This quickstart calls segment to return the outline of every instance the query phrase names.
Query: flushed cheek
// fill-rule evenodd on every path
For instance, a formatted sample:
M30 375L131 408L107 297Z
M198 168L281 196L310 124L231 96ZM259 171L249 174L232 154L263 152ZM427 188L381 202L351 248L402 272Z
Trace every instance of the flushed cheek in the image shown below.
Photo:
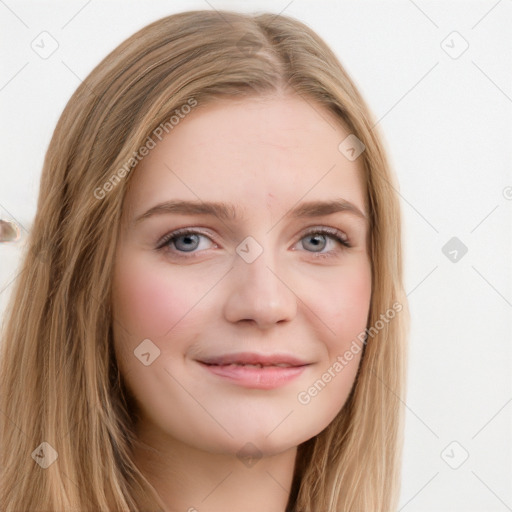
M193 310L198 300L197 296L199 292L191 288L182 278L172 278L163 271L156 268L148 269L148 265L139 265L129 261L123 263L116 275L114 310L115 317L132 335L144 338L162 338L172 330L176 331L182 328L182 323Z

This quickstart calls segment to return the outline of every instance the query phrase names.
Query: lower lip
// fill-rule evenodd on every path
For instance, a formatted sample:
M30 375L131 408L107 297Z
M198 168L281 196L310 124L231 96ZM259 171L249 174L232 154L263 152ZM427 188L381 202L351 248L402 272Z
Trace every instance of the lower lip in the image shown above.
M260 368L256 367L229 365L210 365L200 362L200 365L215 375L228 379L243 387L259 389L270 389L277 388L286 384L303 373L307 366L285 367L269 366Z

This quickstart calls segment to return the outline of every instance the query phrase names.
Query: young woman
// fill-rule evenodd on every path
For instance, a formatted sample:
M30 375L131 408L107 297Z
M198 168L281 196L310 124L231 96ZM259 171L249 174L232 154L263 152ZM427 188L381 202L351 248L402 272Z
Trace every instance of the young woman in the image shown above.
M369 109L335 55L311 29L292 18L270 14L248 15L231 12L195 11L168 16L140 30L107 56L80 85L61 116L46 155L36 216L21 274L12 295L1 346L1 509L5 511L216 511L317 512L396 511L400 482L408 313L402 282L400 212L393 177Z

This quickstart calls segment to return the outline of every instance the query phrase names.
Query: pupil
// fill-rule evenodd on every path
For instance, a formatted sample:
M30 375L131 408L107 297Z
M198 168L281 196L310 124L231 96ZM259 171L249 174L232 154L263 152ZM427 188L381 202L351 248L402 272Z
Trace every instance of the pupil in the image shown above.
M319 243L321 246L322 240L318 240L321 238L325 243L325 239L324 235L316 234L318 235L312 235L308 238L313 241L313 246L317 248L319 247Z
M197 246L197 235L193 234L188 234L190 235L183 235L177 238L178 242L176 245L178 246L179 245L179 241L180 239L185 241L185 244L182 245L182 247L177 247L186 251L194 250ZM194 242L196 242L196 244L194 247ZM189 243L192 242L192 245Z

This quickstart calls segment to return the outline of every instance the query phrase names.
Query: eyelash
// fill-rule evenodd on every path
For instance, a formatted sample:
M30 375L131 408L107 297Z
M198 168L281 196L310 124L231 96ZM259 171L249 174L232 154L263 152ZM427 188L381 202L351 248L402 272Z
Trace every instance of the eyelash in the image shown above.
M327 235L342 245L341 251L353 247L343 234L342 232L336 229L327 227L322 227L320 228L311 228L305 232L299 240L299 241L308 236L318 234ZM157 251L167 251L171 252L168 243L181 236L192 234L202 235L211 239L209 235L199 230L188 228L180 229L167 234L157 243ZM314 258L322 259L327 258L331 258L336 256L335 251L332 250L326 253L319 253L311 252ZM198 253L192 252L188 253L178 251L176 254L181 258L192 258Z

